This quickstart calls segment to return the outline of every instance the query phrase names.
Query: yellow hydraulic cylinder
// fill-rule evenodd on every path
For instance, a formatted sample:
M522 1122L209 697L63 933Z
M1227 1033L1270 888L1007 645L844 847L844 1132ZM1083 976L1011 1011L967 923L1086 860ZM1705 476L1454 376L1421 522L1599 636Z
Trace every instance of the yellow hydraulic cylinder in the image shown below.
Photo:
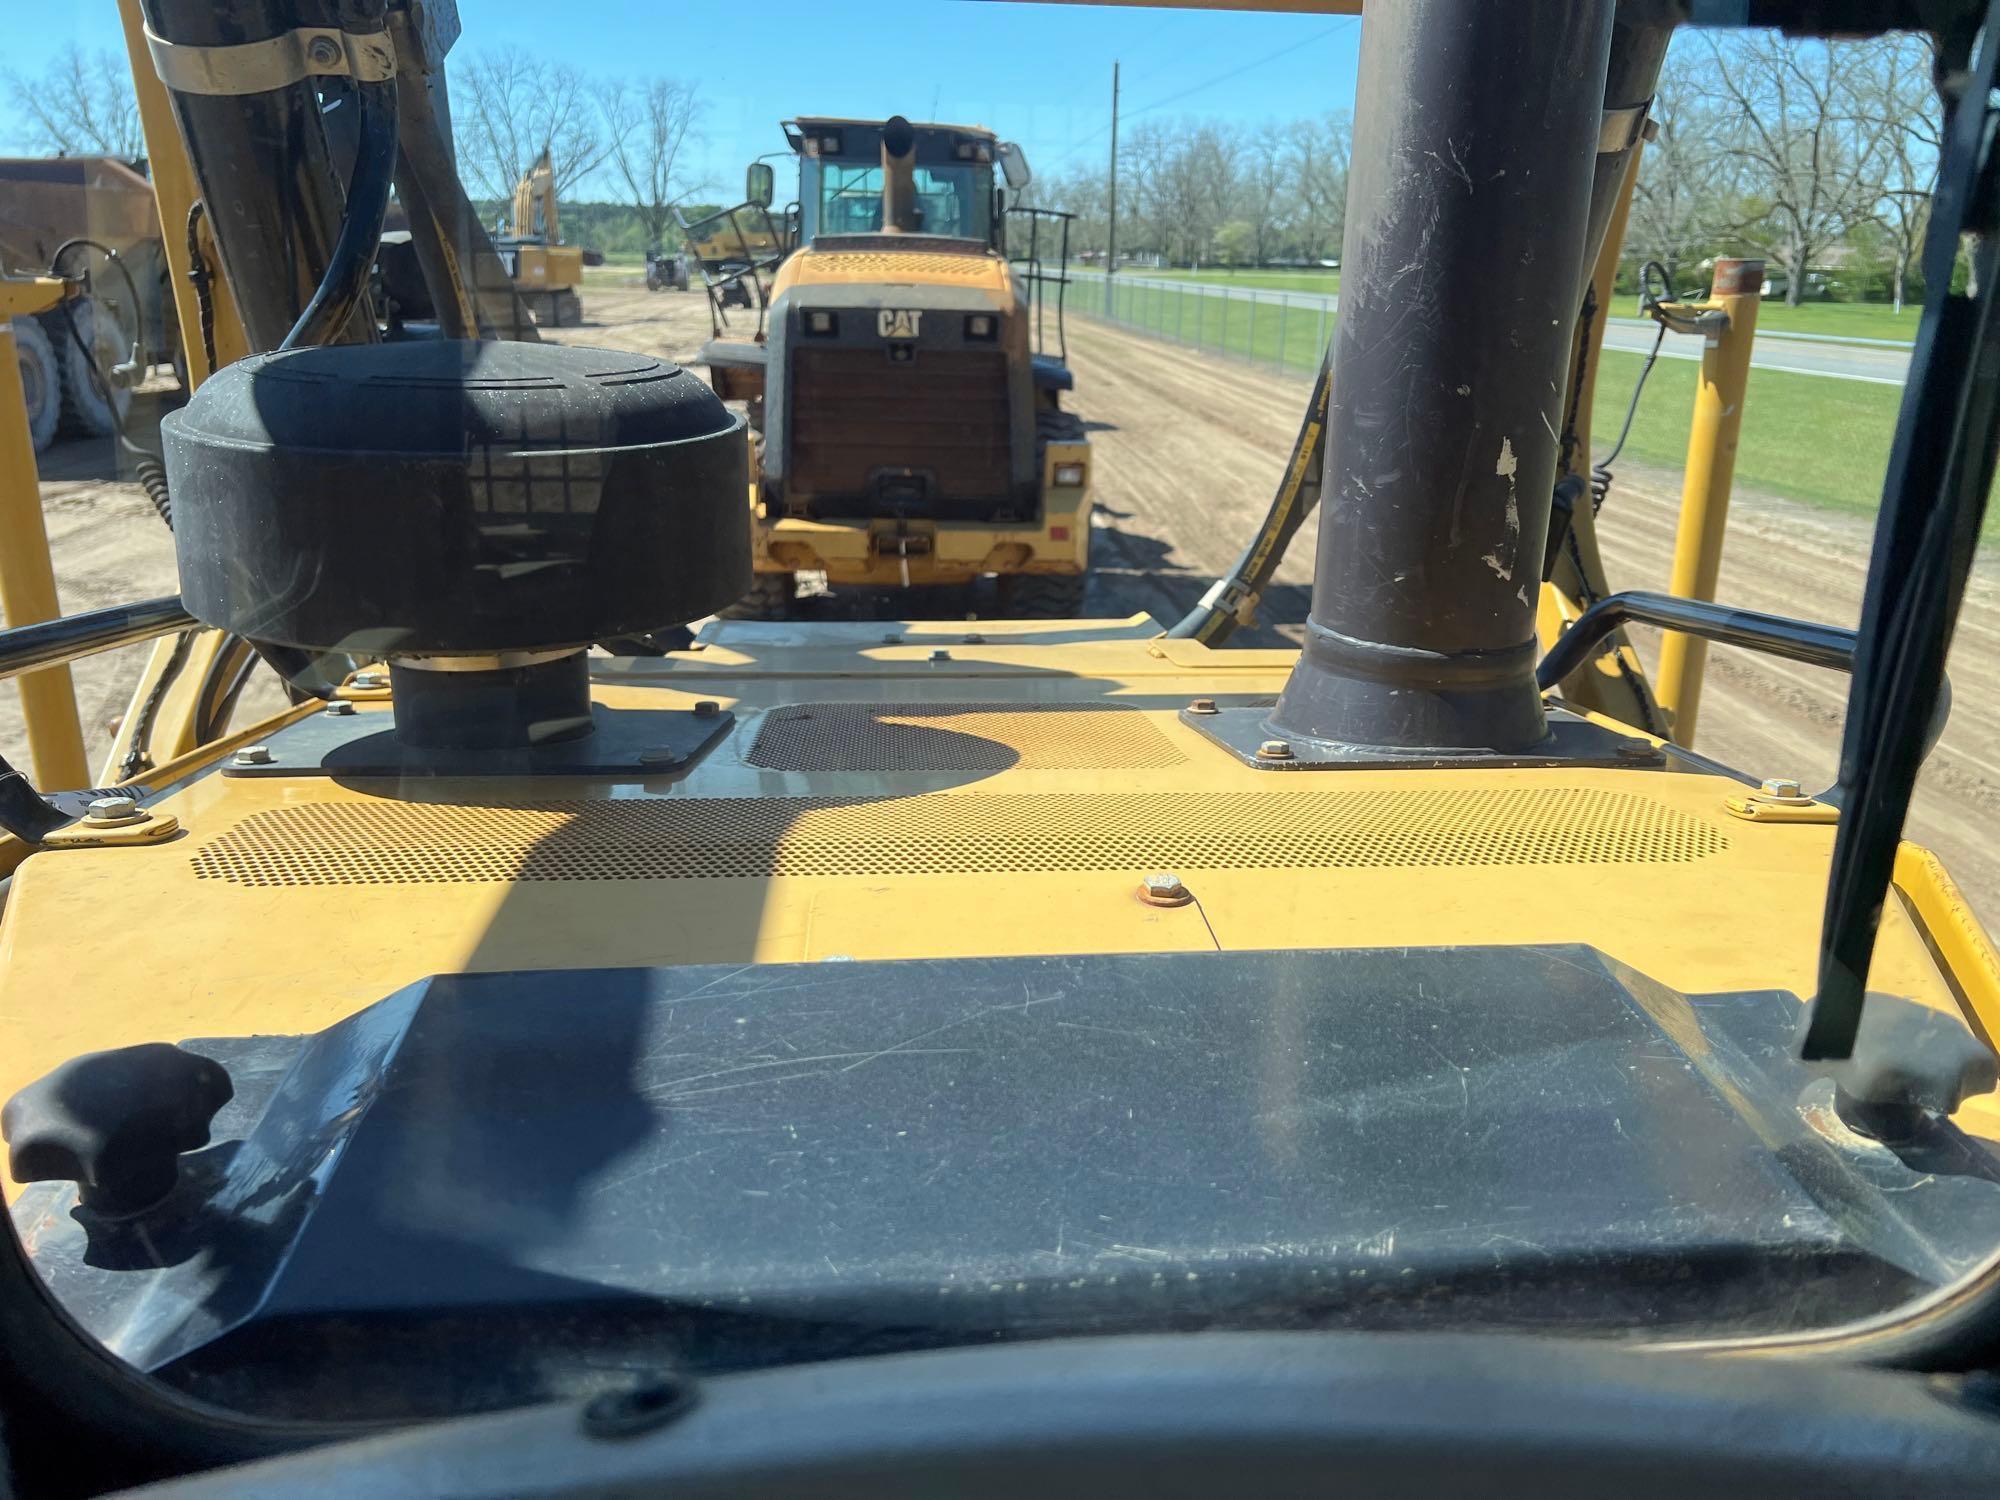
M1713 601L1717 585L1764 268L1762 260L1718 259L1709 302L1699 305L1681 305L1668 311L1677 317L1720 312L1724 320L1711 331L1702 359L1687 453L1682 499L1669 592L1681 597ZM1656 696L1670 723L1673 741L1687 748L1693 745L1708 643L1687 634L1669 633L1663 638Z
M55 620L59 607L12 325L0 307L0 611L8 628ZM29 673L17 679L36 786L42 790L82 788L88 779L84 742L69 668L65 664Z

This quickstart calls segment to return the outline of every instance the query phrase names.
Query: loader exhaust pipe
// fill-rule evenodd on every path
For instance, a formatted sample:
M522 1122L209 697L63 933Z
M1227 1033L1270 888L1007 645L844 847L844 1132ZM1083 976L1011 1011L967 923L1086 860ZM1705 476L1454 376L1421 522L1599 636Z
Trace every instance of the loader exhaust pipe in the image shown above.
M899 115L890 118L883 127L881 140L882 190L882 227L884 233L915 233L921 230L915 192L914 173L915 131L908 120Z
M1373 11L1364 25L1319 537L1307 642L1268 725L1286 738L1406 752L1526 750L1548 737L1534 674L1536 608L1567 367L1578 301L1611 33L1612 1L1403 0Z

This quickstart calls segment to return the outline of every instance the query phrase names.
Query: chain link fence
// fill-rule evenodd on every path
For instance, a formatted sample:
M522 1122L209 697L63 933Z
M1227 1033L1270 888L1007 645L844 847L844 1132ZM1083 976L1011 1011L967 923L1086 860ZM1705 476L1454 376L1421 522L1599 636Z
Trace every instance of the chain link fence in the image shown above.
M1236 357L1279 372L1316 374L1337 320L1338 295L1223 285L1120 273L1112 278L1108 298L1104 272L1070 269L1067 311L1177 342L1200 351Z

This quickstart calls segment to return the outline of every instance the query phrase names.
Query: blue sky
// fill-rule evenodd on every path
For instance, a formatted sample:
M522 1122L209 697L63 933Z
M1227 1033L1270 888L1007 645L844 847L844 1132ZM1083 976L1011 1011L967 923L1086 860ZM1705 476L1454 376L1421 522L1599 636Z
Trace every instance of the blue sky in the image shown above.
M1359 22L1352 18L1160 9L990 3L986 0L816 0L764 0L738 7L673 0L599 0L553 7L546 0L460 0L464 49L527 46L591 73L639 77L661 74L696 80L706 105L699 171L722 190L737 185L746 161L784 146L775 122L794 112L926 116L987 124L1021 143L1039 174L1106 152L1111 61L1122 60L1124 119L1197 113L1245 125L1352 106ZM31 77L65 44L122 49L112 0L35 0L35 27L12 26L1 64ZM21 147L20 125L0 98L0 147Z

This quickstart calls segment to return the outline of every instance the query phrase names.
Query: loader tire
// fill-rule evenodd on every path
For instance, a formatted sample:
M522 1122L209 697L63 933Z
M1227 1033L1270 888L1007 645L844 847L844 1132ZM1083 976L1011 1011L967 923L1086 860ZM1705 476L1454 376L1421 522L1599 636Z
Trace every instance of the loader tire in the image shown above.
M1019 619L1071 619L1085 617L1086 575L1039 575L1021 574L1008 576L1003 580L1002 601L1005 617Z
M782 620L790 617L797 590L796 576L791 572L754 574L749 591L737 601L718 612L719 618L735 620Z
M28 425L34 451L41 452L54 441L61 414L61 367L49 333L36 318L24 317L13 320L12 327L26 406Z
M61 429L72 436L109 437L119 432L131 402L131 389L111 384L111 369L129 356L129 339L114 318L93 299L85 298L71 304L68 310L84 348L72 334L63 309L44 315L46 329L56 346L62 369Z

